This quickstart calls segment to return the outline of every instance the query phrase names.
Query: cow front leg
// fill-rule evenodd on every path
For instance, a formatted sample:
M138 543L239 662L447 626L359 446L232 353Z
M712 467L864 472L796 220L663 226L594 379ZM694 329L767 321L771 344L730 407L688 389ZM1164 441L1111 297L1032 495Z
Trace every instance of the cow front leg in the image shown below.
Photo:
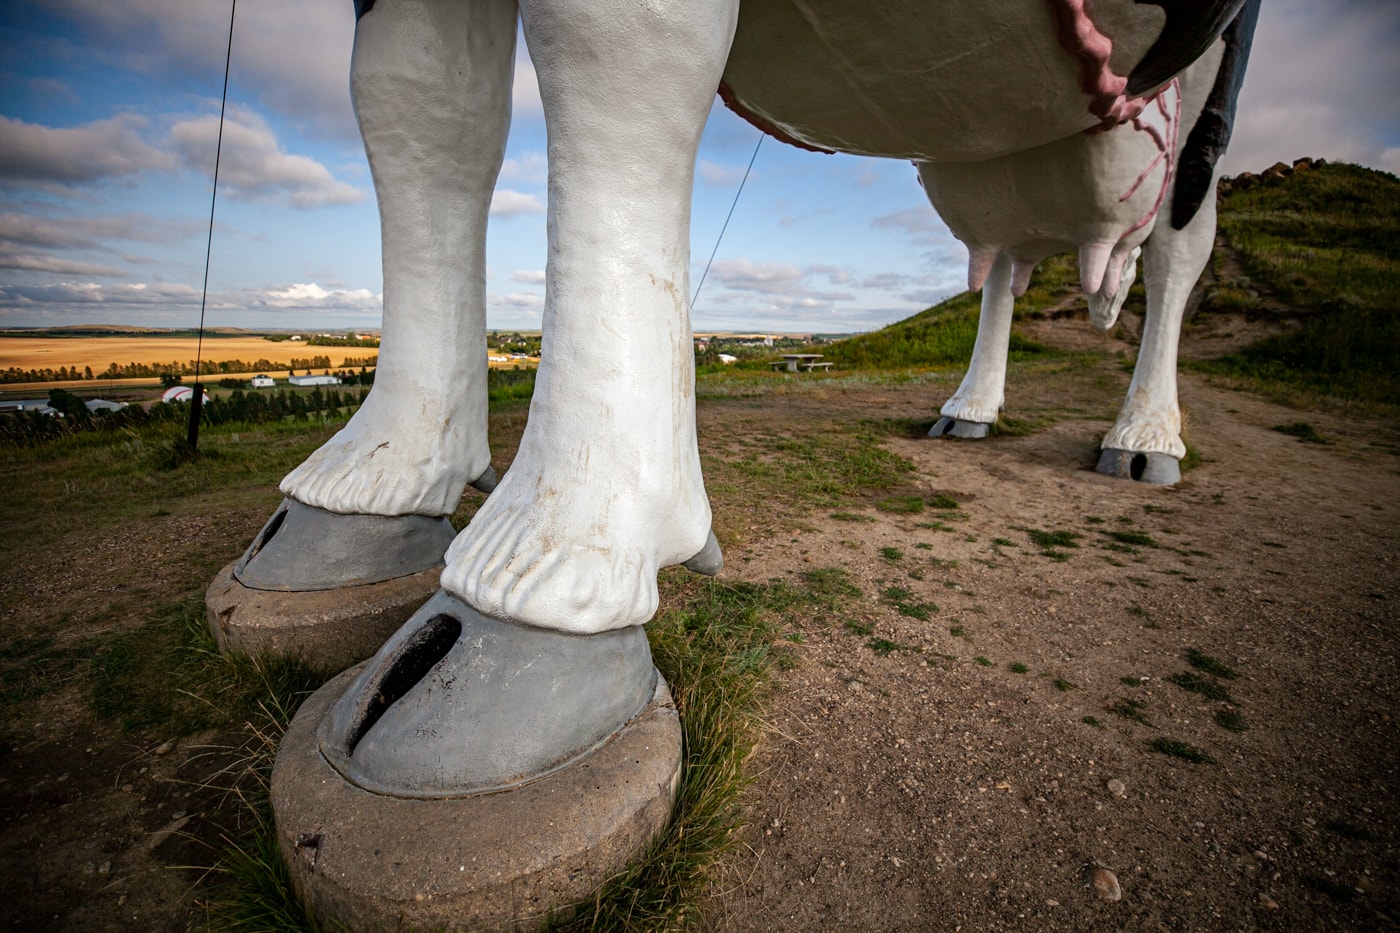
M711 520L695 437L693 352L687 305L689 202L697 147L734 30L735 3L543 1L521 5L526 37L537 67L549 138L549 240L542 356L527 426L510 470L448 551L441 591L395 634L338 702L322 740L323 752L360 786L399 794L462 793L514 784L573 760L612 735L654 696L655 673L642 626L657 610L657 569L685 561L705 548Z
M484 293L486 225L494 182L502 160L508 125L517 11L513 0L466 3L440 0L379 0L358 20L351 69L352 93L379 203L383 243L384 319L375 387L345 427L284 478L281 488L287 498L239 561L222 571L205 597L210 626L222 648L296 654L319 667L337 670L368 655L438 587L438 569L455 532L447 521L469 480L488 490L493 481L488 444Z
M1214 182L1196 216L1181 230L1176 230L1162 217L1143 246L1143 266L1147 303L1143 334L1131 384L1114 426L1105 436L1097 469L1101 473L1167 486L1180 481L1180 461L1187 451L1181 436L1181 419L1177 389L1177 364L1180 332L1186 303L1210 256L1216 227Z
M282 480L281 491L298 502L334 513L388 516L450 514L466 485L489 471L485 331L485 235L492 192L502 160L509 121L516 13L512 0L471 3L379 0L358 20L351 69L352 94L374 181L381 218L384 279L384 323L375 386L347 426Z
M957 391L940 409L941 416L929 432L930 437L950 436L979 439L987 436L1003 405L1010 334L1015 300L1012 290L1012 258L1005 252L1000 252L994 262L983 284L981 310L976 338L968 370Z

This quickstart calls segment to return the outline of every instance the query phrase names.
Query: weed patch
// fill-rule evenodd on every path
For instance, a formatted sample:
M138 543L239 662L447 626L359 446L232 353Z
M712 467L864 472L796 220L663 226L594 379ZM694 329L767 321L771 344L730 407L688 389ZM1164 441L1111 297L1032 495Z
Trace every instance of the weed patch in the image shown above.
M1177 758L1194 764L1207 763L1214 763L1214 759L1203 751L1188 743L1177 740L1165 738L1157 738L1148 742L1148 747L1155 752Z
M1233 679L1237 677L1237 672L1228 665L1194 648L1188 648L1185 657L1190 665L1198 670L1226 679Z
M1226 689L1213 679L1205 679L1188 672L1184 672L1167 678L1168 681L1188 692L1195 693L1212 700L1227 702L1233 702L1232 698Z

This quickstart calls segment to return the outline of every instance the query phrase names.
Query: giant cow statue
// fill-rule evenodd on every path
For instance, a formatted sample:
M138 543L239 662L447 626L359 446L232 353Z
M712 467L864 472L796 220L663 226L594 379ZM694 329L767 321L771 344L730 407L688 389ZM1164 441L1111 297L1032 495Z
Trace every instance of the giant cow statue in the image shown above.
M381 212L384 274L383 335L375 387L349 424L282 481L286 502L239 565L233 582L354 603L369 584L443 565L439 592L384 644L320 723L319 748L340 774L361 788L398 797L449 797L511 786L591 753L651 699L656 681L642 627L657 609L657 570L668 565L719 568L696 443L688 236L696 149L717 87L729 105L775 137L809 148L915 161L932 200L972 246L972 285L987 284L983 331L993 344L945 412L955 423L994 421L1001 388L977 388L1003 362L1010 294L1033 262L1064 245L1082 246L1085 290L1111 305L1135 248L1145 249L1155 373L1140 378L1108 443L1131 454L1180 456L1174 393L1156 389L1173 363L1180 307L1213 237L1213 180L1255 7L1242 0L924 0L528 0L358 0L351 86ZM517 18L536 64L548 135L548 251L541 365L520 452L466 529L453 539L444 521L470 481L490 487L485 348L485 239L489 207L508 132Z

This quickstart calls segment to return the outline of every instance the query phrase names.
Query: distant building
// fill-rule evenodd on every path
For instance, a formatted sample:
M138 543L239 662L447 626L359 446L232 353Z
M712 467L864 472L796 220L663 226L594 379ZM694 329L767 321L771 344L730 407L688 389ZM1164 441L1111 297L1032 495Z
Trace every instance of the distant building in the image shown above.
M719 353L718 356L721 363L727 365L735 363L737 361L737 357L724 353Z
M301 386L341 385L341 378L331 375L309 375L295 375L291 376L288 381L290 385Z
M99 399L93 399L85 401L85 405L90 412L105 411L119 411L128 406L124 403L120 403Z
M181 385L177 385L166 390L161 397L161 402L190 402L193 396L193 389L189 386ZM202 395L205 402L210 401L207 392Z
M265 374L256 374L250 381L251 388L259 389L264 388L271 388L275 386L275 381L269 376Z
M41 414L52 415L58 414L52 407L47 399L8 399L0 402L0 413L21 412L36 412Z

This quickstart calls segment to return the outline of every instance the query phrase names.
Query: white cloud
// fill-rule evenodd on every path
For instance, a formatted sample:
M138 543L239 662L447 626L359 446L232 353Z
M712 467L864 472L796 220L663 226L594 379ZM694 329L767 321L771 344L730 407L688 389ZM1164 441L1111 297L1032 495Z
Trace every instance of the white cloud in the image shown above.
M702 181L714 187L729 188L736 188L744 178L745 172L745 166L722 166L708 160L700 159L697 165L697 174Z
M311 158L286 152L280 146L274 133L258 115L243 109L225 120L219 170L220 188L233 197L246 200L283 196L292 206L303 208L355 203L365 199L366 192L334 178L325 166ZM179 154L184 165L193 172L212 174L219 131L219 117L211 115L180 122L171 127L169 136L171 147Z
M327 289L316 283L295 283L284 287L268 289L245 295L246 304L269 308L309 310L359 310L376 311L382 309L382 295L375 294L366 289Z
M86 217L42 217L18 213L0 213L0 241L31 246L65 249L110 250L112 241L132 241L154 243L172 242L202 233L205 228L204 222L174 218L159 218L143 213Z
M512 273L510 277L511 281L529 284L544 284L546 280L546 273L542 270L521 270Z
M114 267L66 259L43 253L23 253L13 250L6 246L0 246L0 269L41 272L65 275L113 277L123 276L127 273Z
M1229 152L1224 161L1225 172L1259 171L1279 161L1289 162L1303 156L1355 162L1393 171L1398 161L1392 151L1400 141L1400 79L1400 5L1390 0L1343 0L1321 5L1303 0L1270 0L1262 9Z
M538 196L507 189L497 189L493 193L490 209L490 215L505 217L527 214L540 214L545 212L545 206Z
M141 137L141 131L147 128L148 121L136 115L124 114L68 128L59 128L30 123L0 115L0 179L21 182L54 182L68 184L131 176L147 171L171 169L175 163L171 156L148 145Z
M500 295L491 294L488 298L488 304L503 307L521 309L539 309L543 307L544 297L538 293L528 292L519 292Z
M347 141L357 137L347 80L355 18L350 0L299 0L295 4L276 0L244 0L238 4L229 83L246 93L251 90L264 104L321 132L330 132ZM50 6L67 17L86 35L92 54L129 71L180 81L216 96L222 83L222 67L227 49L230 7L226 0L124 0L119 4L101 0L49 0Z
M500 178L508 180L517 180L537 184L543 184L547 179L548 162L546 154L541 152L528 152L517 158L508 158L504 160L500 173Z

